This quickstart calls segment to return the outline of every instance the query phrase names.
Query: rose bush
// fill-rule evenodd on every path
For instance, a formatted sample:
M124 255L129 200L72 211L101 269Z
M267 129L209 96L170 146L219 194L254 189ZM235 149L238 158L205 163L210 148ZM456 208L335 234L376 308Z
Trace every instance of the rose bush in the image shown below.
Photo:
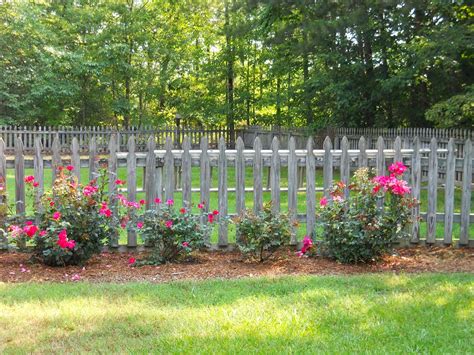
M151 252L145 260L133 260L132 265L152 264L160 264L177 260L189 255L194 251L203 247L210 236L219 213L215 210L209 213L205 212L203 203L198 205L200 214L192 214L191 210L187 208L178 208L174 206L174 200L169 200L164 203L159 199L155 199L155 207L144 212L143 215L137 217L136 228L138 232L141 236L145 244L151 248Z
M344 190L346 186L341 182L336 183L331 190L329 199L321 198L317 216L318 226L316 236L322 240L322 252L341 262L346 263L368 262L376 259L390 250L394 243L406 237L406 227L411 221L411 211L414 205L419 202L410 197L410 189L406 181L401 178L406 169L402 162L396 162L389 167L390 174L386 176L375 176L366 168L357 170L349 186L350 195L349 199L344 199Z
M76 177L72 175L73 166L59 167L57 177L50 192L44 194L41 199L42 208L35 206L36 215L29 220L25 220L20 224L10 224L9 229L9 240L21 247L27 244L32 244L34 257L38 260L48 265L55 266L76 265L85 263L91 256L100 252L105 244L116 237L114 219L118 219L118 214L112 212L113 207L109 206L109 196L106 190L107 182L106 171L101 171L98 180L94 180L86 185L79 184ZM38 184L33 176L29 176L24 179L30 190L36 188ZM16 217L16 221L23 219Z
M236 226L237 244L240 250L245 256L256 259L261 262L267 259L277 250L283 245L289 243L291 236L291 225L290 220L287 214L279 213L275 213L271 211L271 204L266 204L261 212L255 213L250 210L246 210L239 216L234 219Z

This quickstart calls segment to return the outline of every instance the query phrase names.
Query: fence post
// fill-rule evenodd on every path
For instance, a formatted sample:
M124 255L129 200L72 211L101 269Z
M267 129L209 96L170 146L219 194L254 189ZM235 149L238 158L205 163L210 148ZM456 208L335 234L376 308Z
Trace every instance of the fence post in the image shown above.
M314 238L315 218L315 208L316 204L315 187L315 158L313 152L313 140L311 136L307 142L306 169L306 234Z

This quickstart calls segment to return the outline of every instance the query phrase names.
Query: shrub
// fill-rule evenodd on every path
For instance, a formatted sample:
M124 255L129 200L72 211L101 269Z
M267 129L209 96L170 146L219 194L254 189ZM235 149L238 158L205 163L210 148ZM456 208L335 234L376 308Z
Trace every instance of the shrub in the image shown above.
M135 265L146 264L160 264L177 260L192 253L193 251L203 247L209 238L218 214L216 210L206 214L202 204L198 205L201 214L196 215L192 214L191 210L187 208L175 208L173 200L169 200L164 204L157 198L155 208L145 211L136 224L138 230L143 240L147 246L151 247L151 252L146 260L133 261Z
M347 263L368 262L376 259L390 250L394 243L407 236L406 227L410 222L411 216L411 210L416 201L409 196L410 189L405 181L401 177L406 168L401 162L390 165L390 176L373 176L367 168L359 169L355 173L349 188L350 198L344 199L344 185L341 181L332 188L330 199L321 199L317 218L320 224L316 234L322 239L322 251L340 262Z
M242 214L235 219L236 226L237 244L240 250L245 256L257 259L261 262L267 259L284 244L289 242L291 235L291 224L287 214L275 213L271 212L271 204L266 204L261 212L255 213L249 210L245 210Z
M101 172L98 183L95 179L85 186L78 183L77 178L72 175L73 167L69 166L64 168L60 166L57 178L54 182L51 192L44 194L41 200L44 211L40 211L36 206L35 224L32 220L25 220L22 225L12 224L9 228L9 238L15 243L20 246L32 241L34 257L45 264L53 266L59 266L83 264L93 255L101 252L104 243L115 237L112 208L107 204L108 196L103 189L107 186L106 171ZM33 176L29 176L24 179L30 189L38 186Z

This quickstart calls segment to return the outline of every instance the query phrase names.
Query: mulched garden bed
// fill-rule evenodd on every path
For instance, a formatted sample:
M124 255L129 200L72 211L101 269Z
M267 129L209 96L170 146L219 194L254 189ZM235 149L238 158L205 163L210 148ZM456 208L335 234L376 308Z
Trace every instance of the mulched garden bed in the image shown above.
M406 272L410 273L429 272L474 272L474 250L448 247L414 247L403 249L398 249L394 255L387 256L377 263L356 265L344 265L322 257L310 258L300 258L294 255L293 251L286 250L281 252L272 259L262 263L253 263L242 261L241 254L234 252L199 252L192 261L155 266L130 267L127 260L132 256L139 258L141 254L117 253L103 253L93 258L83 267L76 266L72 267L56 268L29 262L30 254L9 252L0 252L0 282L72 282L76 281L107 282L118 282L139 281L162 282L185 279L233 278L263 276L314 274L348 274L390 272Z

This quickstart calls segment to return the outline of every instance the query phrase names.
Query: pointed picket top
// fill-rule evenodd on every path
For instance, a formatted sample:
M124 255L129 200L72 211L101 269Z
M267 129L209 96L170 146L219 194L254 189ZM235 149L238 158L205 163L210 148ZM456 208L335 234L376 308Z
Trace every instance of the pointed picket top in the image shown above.
M329 136L325 136L327 137L324 140L323 145L323 149L325 150L329 149L330 151L332 148L332 142L330 137Z

